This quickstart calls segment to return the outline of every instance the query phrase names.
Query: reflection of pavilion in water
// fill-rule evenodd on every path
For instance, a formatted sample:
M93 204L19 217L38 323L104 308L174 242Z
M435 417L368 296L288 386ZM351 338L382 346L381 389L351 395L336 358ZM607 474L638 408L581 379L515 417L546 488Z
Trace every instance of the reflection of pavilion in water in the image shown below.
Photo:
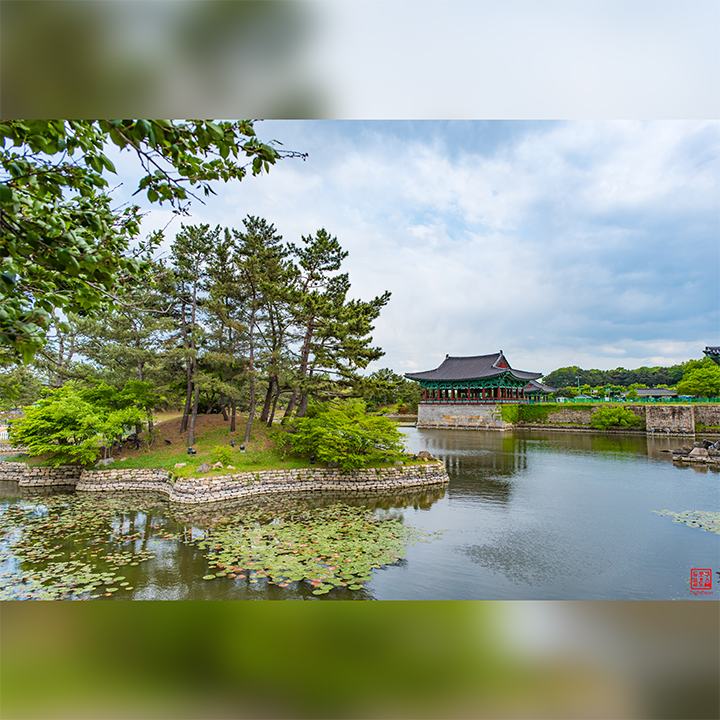
M432 430L432 436L428 437L427 448L431 453L443 461L450 477L448 495L471 494L476 498L504 504L510 502L513 488L512 478L528 470L527 441L509 434L488 434L469 431L442 431Z

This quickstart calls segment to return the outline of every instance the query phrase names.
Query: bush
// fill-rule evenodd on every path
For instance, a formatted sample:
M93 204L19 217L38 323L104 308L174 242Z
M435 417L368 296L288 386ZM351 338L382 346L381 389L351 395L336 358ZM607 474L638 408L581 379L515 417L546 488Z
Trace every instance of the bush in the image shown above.
M524 404L519 406L519 413L518 420L527 423L545 423L550 413L560 409L557 403L534 403L532 404Z
M214 446L212 453L212 462L221 462L225 466L232 463L234 459L232 447L226 446Z
M613 427L620 427L624 428L639 427L643 424L642 420L629 409L619 406L613 406L603 405L592 413L591 420L591 425L598 428L605 429Z
M519 404L502 404L501 407L501 416L503 421L507 423L517 423L519 418Z
M145 410L133 404L132 395L102 383L92 388L81 388L69 383L59 388L49 391L46 397L31 406L25 408L25 416L15 422L10 433L11 444L25 446L34 455L50 454L52 464L76 463L85 465L95 461L101 445L107 446L112 440L123 432L124 427L142 423Z
M386 418L366 415L364 403L352 401L338 406L326 406L313 412L311 416L298 419L289 438L293 452L306 456L314 455L322 463L336 462L341 469L348 470L379 461L383 458L400 454L404 449L402 435L395 424Z

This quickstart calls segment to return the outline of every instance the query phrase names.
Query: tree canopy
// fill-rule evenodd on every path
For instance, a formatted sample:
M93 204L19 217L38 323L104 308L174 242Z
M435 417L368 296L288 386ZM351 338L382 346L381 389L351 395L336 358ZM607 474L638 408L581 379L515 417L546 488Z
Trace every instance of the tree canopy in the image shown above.
M122 390L102 383L93 386L77 387L72 383L68 383L59 388L50 390L45 397L33 405L25 408L25 416L14 422L10 435L11 442L28 448L31 453L37 455L49 454L52 462L57 465L67 462L85 464L95 461L101 444L107 447L116 436L121 435L125 427L134 425L144 419L145 412L144 407L152 390L146 384L135 381L127 384Z
M212 193L213 181L242 180L248 172L259 175L282 157L305 156L258 141L252 121L231 122L146 120L0 120L0 348L4 362L20 359L26 364L44 343L54 310L87 315L108 302L118 302L118 286L150 275L148 264L142 260L143 246L153 239L145 239L134 252L130 249L140 232L140 211L135 204L120 210L113 208L107 175L117 173L105 150L109 144L135 153L141 167L136 193L143 192L151 203L167 203L180 213L186 211L189 198Z
M677 388L678 395L692 395L698 397L716 397L720 396L720 367L710 361L709 364L691 369L683 377L682 381L678 383Z
M289 435L291 446L293 451L306 456L314 455L320 463L336 463L340 469L351 469L403 453L402 434L398 429L396 424L386 418L366 415L364 403L357 401L347 401L339 404L330 403L311 409L307 416L295 421L294 431Z

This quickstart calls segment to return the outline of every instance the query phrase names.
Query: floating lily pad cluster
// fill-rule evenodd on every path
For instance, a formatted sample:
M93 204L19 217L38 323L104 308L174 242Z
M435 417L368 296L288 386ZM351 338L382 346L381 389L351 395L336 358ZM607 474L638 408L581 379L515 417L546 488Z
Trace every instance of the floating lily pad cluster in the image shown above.
M209 530L205 538L197 543L198 547L209 550L206 555L211 570L203 579L230 578L246 579L251 583L266 581L284 588L295 582L308 582L314 595L323 595L337 586L359 591L370 579L372 570L395 563L404 558L408 544L429 540L413 528L404 525L395 517L374 515L366 508L336 504L328 508L305 508L296 514L280 516L267 509L247 510L225 519Z
M401 517L361 506L353 507L340 503L322 507L296 500L272 502L205 513L191 521L175 519L167 506L158 507L155 499L60 495L12 504L0 509L0 600L38 599L47 600L131 597L140 564L154 557L162 542L169 541L196 546L210 563L203 580L224 578L287 587L292 583L308 583L316 595L325 595L334 587L361 590L375 569L400 562L405 557L408 545L428 539L416 530L403 524Z
M700 511L686 511L677 513L666 510L652 511L660 515L672 517L674 522L681 522L698 529L715 533L720 535L720 512Z
M155 556L155 551L147 547L147 531L136 523L147 525L150 516L138 514L138 504L129 505L118 499L68 496L46 496L41 503L20 503L9 506L0 511L0 600L35 599L43 600L99 598L134 589L130 581L120 572L121 566L135 566Z

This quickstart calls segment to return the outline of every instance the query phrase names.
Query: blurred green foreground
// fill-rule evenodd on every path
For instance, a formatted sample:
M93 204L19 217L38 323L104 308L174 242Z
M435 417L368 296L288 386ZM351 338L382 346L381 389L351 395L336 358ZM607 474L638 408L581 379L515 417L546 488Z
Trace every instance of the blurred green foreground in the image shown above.
M460 718L663 718L718 717L718 615L715 603L480 602L476 603L150 603L79 604L3 603L1 619L0 714L2 718Z

